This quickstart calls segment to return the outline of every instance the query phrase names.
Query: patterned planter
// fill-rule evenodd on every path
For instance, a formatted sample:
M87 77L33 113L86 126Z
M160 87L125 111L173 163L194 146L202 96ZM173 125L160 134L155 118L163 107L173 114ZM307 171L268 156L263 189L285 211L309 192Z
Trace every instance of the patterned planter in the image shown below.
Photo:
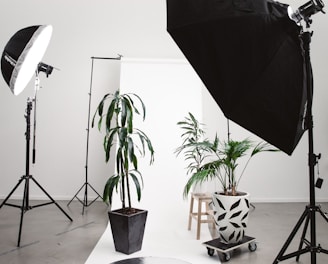
M222 195L224 194L214 193L213 196L213 203L214 217L217 230L222 241L223 242L228 244L233 243L238 243L244 237L247 226L249 210L249 193L240 193L236 196Z

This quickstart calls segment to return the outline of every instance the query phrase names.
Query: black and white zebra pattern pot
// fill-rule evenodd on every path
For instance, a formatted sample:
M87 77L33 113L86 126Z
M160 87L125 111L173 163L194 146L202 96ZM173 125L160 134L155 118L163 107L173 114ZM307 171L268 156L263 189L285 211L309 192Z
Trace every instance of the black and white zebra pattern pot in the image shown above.
M213 193L213 204L214 218L217 230L222 241L227 244L240 242L244 236L247 227L249 210L249 193L240 193L236 196L225 195L217 193Z

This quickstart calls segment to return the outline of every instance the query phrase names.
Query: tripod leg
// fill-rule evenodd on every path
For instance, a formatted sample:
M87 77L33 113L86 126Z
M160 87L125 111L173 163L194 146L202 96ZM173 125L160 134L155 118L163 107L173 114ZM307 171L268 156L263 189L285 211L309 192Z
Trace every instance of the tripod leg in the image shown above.
M323 218L328 222L328 219L327 214L323 213L320 207L317 208L319 209L317 209Z
M277 264L281 259L281 258L287 249L292 240L293 239L305 218L306 217L308 216L308 212L307 207L306 209L303 213L292 231L282 248L278 255L275 259L273 263L273 264Z
M16 185L4 200L1 204L0 206L0 210L4 204L5 205L7 201L19 186L24 179L24 176L22 177L21 178Z
M67 206L71 205L69 204L75 199L73 198L77 198L77 196L82 189L86 184L85 182L82 186L76 193L73 197L68 203Z
M83 205L82 214L83 215L85 210L86 209L84 208L89 206L96 201L99 197L102 199L103 199L101 195L93 188L93 186L86 181L79 189L73 197L68 203L67 206L71 205L70 204L75 198ZM88 185L97 195L97 197L89 203L88 202L88 189L87 191ZM77 196L81 191L84 187L85 188L84 193L83 201L78 197Z
M85 189L84 200L82 214L83 216L84 214L85 207L87 207L94 203L99 197L102 199L103 199L99 193L94 189L92 185L87 182L85 184ZM97 197L89 203L88 202L88 194L87 189L88 185L97 195Z
M25 179L24 192L22 202L21 211L20 224L18 238L17 247L20 247L21 236L23 223L24 217L25 212L27 208L25 207L27 206L26 202L28 199L28 189L29 187L28 178Z
M32 176L31 178L36 185L42 190L55 205L63 212L70 221L73 221L71 217L62 209L59 205L45 190Z
M300 242L298 250L299 251L301 250L303 245L305 241L305 238L309 222L310 219L309 214L308 214L306 218L303 231ZM300 254L298 254L296 258L297 263L298 262L300 257Z
M101 195L88 183L88 184L90 187L98 196L97 199L99 196L102 200L103 199Z

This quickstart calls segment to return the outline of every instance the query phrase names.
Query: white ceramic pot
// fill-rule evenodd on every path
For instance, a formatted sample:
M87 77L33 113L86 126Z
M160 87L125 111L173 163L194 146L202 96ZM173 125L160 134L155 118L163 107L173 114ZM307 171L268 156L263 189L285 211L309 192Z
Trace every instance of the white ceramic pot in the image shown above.
M213 210L216 227L222 242L229 244L232 243L237 243L241 241L245 234L245 231L247 227L249 210L249 193L240 193L236 196L225 195L218 193L213 193Z

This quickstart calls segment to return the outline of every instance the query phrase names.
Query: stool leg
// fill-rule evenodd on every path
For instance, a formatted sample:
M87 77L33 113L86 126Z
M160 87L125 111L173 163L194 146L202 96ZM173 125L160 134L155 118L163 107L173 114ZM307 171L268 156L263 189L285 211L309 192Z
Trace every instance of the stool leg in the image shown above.
M194 202L194 198L192 194L191 196L190 207L189 214L188 229L189 230L191 230L192 217Z
M200 231L201 225L202 209L202 200L200 199L198 199L198 205L197 220L197 240L201 239L200 238Z
M212 227L214 231L215 229L215 225L214 216L209 214L208 217L208 219L211 219ZM211 208L210 209L209 203L210 205L210 201L207 201L206 204L206 212L209 212Z

